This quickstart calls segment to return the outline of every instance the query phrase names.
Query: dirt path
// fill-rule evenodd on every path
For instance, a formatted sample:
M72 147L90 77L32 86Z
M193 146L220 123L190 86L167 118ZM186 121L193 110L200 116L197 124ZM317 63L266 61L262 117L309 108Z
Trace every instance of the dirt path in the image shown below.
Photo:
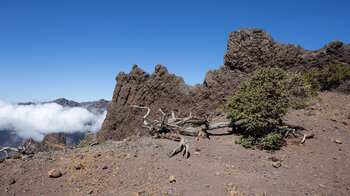
M288 145L281 150L273 153L265 151L246 149L234 142L237 136L230 133L228 129L220 129L213 131L210 140L201 140L197 142L195 138L187 138L190 145L191 156L187 160L178 155L169 159L166 155L178 144L171 141L158 139L144 138L121 142L109 142L91 147L36 154L33 158L23 159L10 159L0 164L0 195L168 195L229 195L235 193L253 195L320 195L350 195L350 185L350 95L329 92L321 94L322 102L303 110L291 110L284 120L290 124L304 127L307 132L315 133L315 138L307 140L304 144L300 144L300 140L288 140ZM49 178L47 172L53 168L62 170L63 175L58 178ZM276 169L272 166L271 156L281 160L282 166ZM170 182L169 176L174 176L175 182ZM332 138L342 141L339 145Z

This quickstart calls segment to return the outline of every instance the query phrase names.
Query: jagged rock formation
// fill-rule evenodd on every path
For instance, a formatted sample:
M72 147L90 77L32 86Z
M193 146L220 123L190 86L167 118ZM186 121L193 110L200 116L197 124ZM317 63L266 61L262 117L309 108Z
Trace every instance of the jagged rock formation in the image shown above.
M275 41L272 36L262 29L252 28L246 28L230 33L226 52L224 58L224 64L232 69L238 69L247 73L266 67L280 67L288 70L303 71L312 67L321 67L325 65L329 65L331 63L343 63L350 64L350 44L344 44L340 41L333 41L318 50L314 51L305 50L300 45L285 44Z
M109 105L107 115L101 130L97 135L98 141L104 141L110 139L122 139L128 136L136 134L143 134L146 132L142 127L142 122L140 119L144 111L137 110L130 107L131 104L145 105L149 106L154 112L161 108L168 112L172 110L181 109L180 113L187 113L191 108L186 107L192 102L188 95L191 89L191 86L185 84L183 79L172 74L169 74L166 68L161 65L157 65L153 74L146 73L135 65L134 65L131 72L127 74L120 72L116 78L117 82L113 95L113 99ZM151 113L151 118L156 116L155 112Z
M350 45L337 41L333 41L318 50L314 51L305 50L300 45L285 44L274 41L270 34L261 29L251 28L246 28L230 33L226 52L224 58L224 65L217 70L211 70L207 72L203 84L197 85L193 87L185 84L182 78L168 73L166 68L161 65L157 65L154 72L150 75L134 65L132 71L128 74L121 72L116 78L117 83L113 94L113 98L108 107L107 116L103 124L101 129L97 134L98 141L101 142L108 140L119 140L135 134L145 134L146 130L142 126L142 117L145 111L133 109L129 105L143 105L151 108L151 112L150 119L155 118L159 119L159 108L168 113L174 110L181 116L187 115L191 112L198 114L202 114L214 111L224 105L228 99L234 95L239 84L245 82L255 70L267 67L280 67L288 70L297 72L307 70L312 67L316 68L333 63L341 63L350 65Z
M27 147L25 151L26 154L33 154L39 152L48 151L61 150L65 148L66 142L66 137L60 134L56 133L52 133L46 135L41 142L36 141L31 138L27 139L24 143L23 146Z

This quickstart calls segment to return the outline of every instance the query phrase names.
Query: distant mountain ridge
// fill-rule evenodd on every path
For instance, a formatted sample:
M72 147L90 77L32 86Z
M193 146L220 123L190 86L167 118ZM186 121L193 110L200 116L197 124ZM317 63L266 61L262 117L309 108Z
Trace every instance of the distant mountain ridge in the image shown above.
M55 103L60 105L64 107L80 107L85 108L89 111L95 114L101 114L108 109L108 105L110 101L109 101L102 99L96 101L82 102L80 103L72 100L68 100L65 98L61 98L48 102L37 103L31 102L22 102L17 104L20 105L32 105L48 103Z

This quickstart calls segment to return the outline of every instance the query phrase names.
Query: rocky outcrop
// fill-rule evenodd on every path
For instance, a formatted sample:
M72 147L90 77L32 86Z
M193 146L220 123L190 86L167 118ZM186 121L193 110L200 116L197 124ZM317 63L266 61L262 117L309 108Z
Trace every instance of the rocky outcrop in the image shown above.
M300 45L285 44L275 41L272 36L262 29L252 28L246 28L244 29L238 30L229 34L229 38L226 52L224 58L224 65L232 69L238 69L247 73L266 67L278 67L294 71L303 71L313 67L317 68L333 63L341 63L350 64L350 44L344 44L340 41L333 41L318 50L314 51L305 50Z
M122 72L116 77L117 83L114 91L113 98L109 105L107 115L101 129L97 134L97 138L100 143L106 140L119 140L135 134L142 135L147 133L142 124L142 117L146 112L143 110L131 108L131 105L141 105L149 107L151 110L150 119L160 119L159 107L168 114L175 110L177 116L187 116L190 112L201 115L209 111L213 111L224 104L235 92L236 86L247 79L247 75L238 70L229 70L226 66L222 66L219 70L210 71L207 73L203 84L192 87L184 82L183 78L168 73L167 68L161 65L156 65L154 73L148 74L141 69L134 65L129 75Z
M256 70L267 67L280 67L294 72L304 71L312 67L320 67L333 63L337 63L350 64L350 46L339 41L335 41L331 42L321 49L314 51L305 50L300 45L285 44L274 41L270 34L261 29L251 28L247 28L230 33L226 52L224 58L224 65L217 70L212 70L208 71L202 84L199 84L193 87L184 83L183 78L168 73L167 68L161 65L156 65L154 73L148 74L141 69L134 65L131 72L127 74L120 72L116 78L117 83L113 95L113 100L109 103L107 115L101 129L97 134L97 141L102 142L108 140L120 140L132 135L141 135L146 134L146 129L143 128L142 117L145 113L143 110L131 108L130 105L141 105L149 107L151 110L150 119L160 119L159 108L168 113L175 111L178 116L187 116L190 112L201 115L205 113L212 112L224 105L236 92L238 85L248 80L252 73Z
M26 149L25 153L28 154L33 154L38 152L49 151L61 150L65 148L66 142L66 137L60 134L56 133L46 134L45 136L41 142L36 141L31 138L25 141L23 146L27 148Z
M145 111L137 109L132 109L130 105L144 105L149 107L153 111L150 116L150 118L154 118L158 115L157 111L161 107L166 113L176 109L179 113L184 114L192 109L187 107L191 105L192 101L189 96L192 87L184 83L183 78L168 73L167 68L161 65L157 65L153 74L150 75L134 65L131 72L127 74L120 72L116 78L117 83L114 91L112 100L109 105L107 115L100 131L98 132L97 137L98 141L104 141L110 139L122 139L128 136L136 134L145 134L145 131L142 127L142 117Z

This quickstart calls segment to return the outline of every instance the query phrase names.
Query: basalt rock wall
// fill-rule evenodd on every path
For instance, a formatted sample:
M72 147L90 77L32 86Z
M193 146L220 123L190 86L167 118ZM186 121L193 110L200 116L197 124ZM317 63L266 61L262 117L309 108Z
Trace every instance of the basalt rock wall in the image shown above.
M134 65L131 72L127 74L120 72L116 78L117 82L115 88L112 101L109 103L107 115L101 129L97 134L98 141L101 142L108 140L120 140L132 135L142 135L147 134L147 129L143 128L142 116L146 113L146 110L131 108L131 105L140 105L149 107L151 110L149 120L160 119L159 107L168 114L172 111L176 112L177 116L186 116L191 112L198 115L214 111L224 105L228 99L232 97L236 92L238 85L248 80L252 73L256 70L267 67L280 67L290 71L301 72L305 71L311 68L318 68L333 63L340 63L350 65L350 46L339 41L333 41L318 50L314 51L305 50L300 45L286 44L274 41L271 35L266 32L262 29L250 28L246 28L230 33L226 52L224 58L224 65L218 69L208 71L202 84L194 86L187 85L182 78L168 73L166 67L161 65L156 65L154 73L148 74L141 69Z

